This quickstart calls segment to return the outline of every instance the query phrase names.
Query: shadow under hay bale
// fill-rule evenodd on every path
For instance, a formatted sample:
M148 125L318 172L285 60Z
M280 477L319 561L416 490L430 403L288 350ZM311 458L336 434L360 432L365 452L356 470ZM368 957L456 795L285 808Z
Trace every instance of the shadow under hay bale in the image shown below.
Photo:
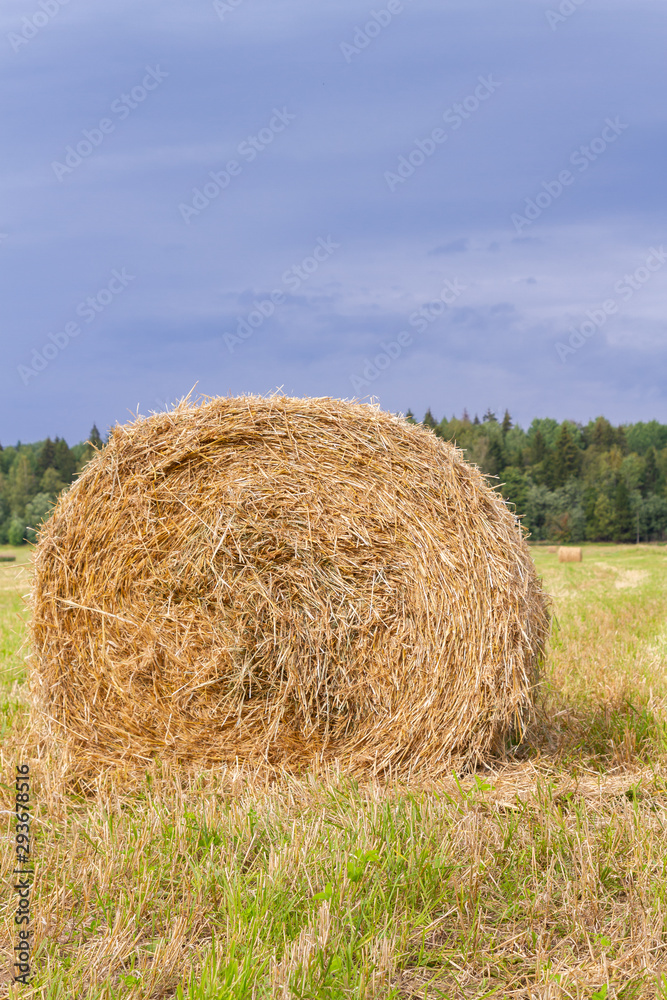
M34 648L30 680L33 725L64 746L81 767L95 771L120 762L141 768L151 757L206 764L261 761L289 768L335 759L350 772L438 774L488 758L531 713L531 691L549 628L548 599L541 589L518 520L461 452L429 431L371 406L328 399L248 396L210 399L115 427L108 443L60 500L42 530L36 550L31 629Z

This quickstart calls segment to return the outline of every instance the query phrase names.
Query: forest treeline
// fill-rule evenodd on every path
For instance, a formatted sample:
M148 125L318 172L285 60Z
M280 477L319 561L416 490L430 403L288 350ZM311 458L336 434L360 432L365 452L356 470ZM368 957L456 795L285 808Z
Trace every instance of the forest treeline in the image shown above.
M551 418L534 419L527 431L514 424L507 410L501 420L489 409L481 420L464 412L461 418L436 420L428 409L422 421L437 435L465 450L465 458L479 467L515 508L533 541L546 540L558 543L593 541L631 542L664 540L667 536L667 426L654 421L614 426L602 416L584 425L569 420L559 422ZM410 411L407 419L416 419Z
M585 424L548 418L534 419L527 431L515 424L507 410L501 419L489 409L481 419L464 414L459 418L436 420L428 409L421 422L438 436L463 448L467 460L477 465L521 517L533 540L558 542L607 541L624 542L665 540L667 536L667 426L654 421L614 426L602 416ZM105 446L95 425L88 440L70 447L63 438L0 448L0 544L18 545L35 540L38 527L48 517L60 492L75 480L96 449ZM416 422L410 410L407 419Z
M64 439L56 437L35 443L4 447L0 443L0 544L20 545L28 541L35 541L37 528L49 515L60 492L74 481L94 453L95 449L103 447L103 441L97 428L94 424L88 441L69 447Z

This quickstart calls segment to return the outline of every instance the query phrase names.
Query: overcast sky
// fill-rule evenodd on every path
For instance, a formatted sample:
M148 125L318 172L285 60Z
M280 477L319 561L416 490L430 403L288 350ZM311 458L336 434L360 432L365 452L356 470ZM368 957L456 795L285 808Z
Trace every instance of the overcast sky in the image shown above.
M536 415L585 421L601 413L616 422L667 418L666 374L667 252L665 177L666 7L657 0L307 0L91 0L4 0L0 13L4 102L0 271L2 281L0 443L59 435L73 443L86 437L94 420L103 432L116 422L164 408L183 395L282 391L295 395L377 398L386 410L447 415L506 409L525 427Z

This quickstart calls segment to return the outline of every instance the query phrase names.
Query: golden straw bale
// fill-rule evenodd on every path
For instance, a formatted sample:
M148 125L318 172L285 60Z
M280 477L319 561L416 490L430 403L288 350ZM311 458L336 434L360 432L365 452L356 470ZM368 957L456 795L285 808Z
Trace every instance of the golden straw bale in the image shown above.
M557 554L559 550L559 546L555 546L551 545L547 547L547 552L551 554Z
M34 723L68 749L71 760L94 771L116 763L138 768L153 756L203 765L251 761L289 768L336 759L351 773L446 773L453 763L472 764L499 750L508 731L522 731L549 627L549 602L540 585L518 520L459 450L424 429L370 405L330 399L275 396L183 400L172 410L114 427L107 446L93 457L42 528L36 550L31 629L34 649L30 682Z
M558 551L559 562L582 562L582 551L581 547L567 547L561 546Z

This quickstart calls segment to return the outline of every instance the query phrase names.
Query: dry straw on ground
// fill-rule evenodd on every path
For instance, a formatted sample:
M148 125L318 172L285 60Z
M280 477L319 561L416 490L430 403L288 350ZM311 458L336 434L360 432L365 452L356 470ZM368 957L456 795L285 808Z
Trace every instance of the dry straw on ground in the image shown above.
M582 562L582 551L581 547L567 547L561 546L558 550L558 554L559 562Z
M510 728L521 728L531 709L531 690L548 631L548 608L517 519L460 452L428 431L370 405L277 396L207 399L114 428L109 442L60 499L37 544L32 602L32 719L44 737L59 739L74 767L93 772L119 763L136 768L154 755L187 763L260 762L283 768L336 760L350 772L443 774L452 765L479 762L498 750Z

